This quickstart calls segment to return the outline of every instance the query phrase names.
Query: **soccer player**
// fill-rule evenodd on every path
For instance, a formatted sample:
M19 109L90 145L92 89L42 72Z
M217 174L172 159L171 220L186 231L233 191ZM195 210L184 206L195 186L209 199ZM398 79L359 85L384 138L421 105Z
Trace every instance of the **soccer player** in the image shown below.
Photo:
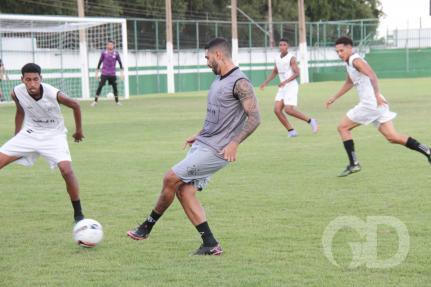
M264 90L265 86L275 78L278 73L280 81L278 92L275 98L274 112L281 123L288 131L288 137L297 137L297 132L287 118L283 111L287 114L310 124L313 133L317 133L319 128L316 120L305 115L297 109L298 93L299 86L296 79L301 74L294 55L288 52L289 45L287 39L283 38L279 40L279 47L280 55L276 57L273 71L264 82L260 85L260 89Z
M186 157L170 169L164 176L162 191L154 208L144 222L134 230L128 231L128 236L136 240L147 239L154 225L171 204L176 196L180 202L186 214L201 236L203 242L193 255L220 255L223 251L219 243L214 236L208 224L204 210L196 196L196 192L205 188L212 174L224 167L229 163L236 160L238 147L257 127L260 123L260 115L257 100L252 85L243 72L232 63L230 45L225 38L214 38L208 42L205 48L205 56L208 65L217 76L209 89L206 118L202 130L196 134L186 139L185 147L190 144L191 148Z
M377 127L379 131L390 143L403 145L424 155L431 164L431 156L430 149L413 138L405 135L399 134L395 129L392 120L396 117L396 113L390 111L387 102L380 92L377 77L373 70L363 58L353 51L353 41L348 37L344 36L337 39L335 45L336 51L341 60L345 62L347 73L347 77L345 83L337 93L326 101L326 107L329 108L338 98L342 96L355 85L359 99L359 104L349 110L338 126L338 131L342 140L349 159L349 164L343 172L338 176L343 177L360 171L361 167L356 157L353 140L352 139L351 130L361 125L366 125L372 123Z
M6 73L4 65L1 58L0 59L0 102L4 101L5 100L3 94L1 84L2 86L2 81L3 79L6 80L8 79L8 77Z
M102 69L102 73L96 93L95 99L91 106L94 107L96 106L102 89L107 80L110 86L112 86L116 104L121 105L118 98L118 93L116 71L116 64L118 61L121 71L120 77L123 79L124 77L123 71L123 67L120 56L118 51L114 50L114 41L109 40L106 45L106 49L101 54L98 65L96 71L96 79L99 79L99 73L100 67L103 63Z
M32 166L38 157L41 156L46 159L52 168L58 167L65 181L67 190L71 200L74 211L74 220L77 222L84 218L81 207L79 193L79 186L71 165L71 158L67 141L66 130L59 104L62 104L72 109L75 121L76 130L73 136L76 142L80 142L84 137L81 122L81 115L80 106L78 102L68 97L56 88L46 83L42 83L41 68L37 64L29 63L22 67L22 84L16 86L10 94L16 105L15 126L15 136L5 143L0 149L0 170L11 162L15 162L27 166Z

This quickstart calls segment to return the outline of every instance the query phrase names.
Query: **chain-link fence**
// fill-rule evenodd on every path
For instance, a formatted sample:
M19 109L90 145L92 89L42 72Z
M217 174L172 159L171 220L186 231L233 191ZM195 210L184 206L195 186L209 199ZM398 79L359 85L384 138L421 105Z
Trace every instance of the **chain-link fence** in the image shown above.
M217 21L173 20L173 42L175 57L175 91L193 91L207 88L211 81L211 74L205 63L203 49L208 40L215 37L231 38L231 21ZM129 50L132 55L130 60L131 72L131 94L138 94L166 92L165 51L166 44L165 29L165 20L143 19L128 19L128 34ZM275 56L278 52L278 41L282 38L287 38L294 54L299 40L297 22L274 22L272 26L274 43L270 43L268 22L238 22L239 63L242 68L253 82L257 83L265 78L267 71L273 68ZM319 80L319 68L338 61L333 49L334 42L340 35L348 35L352 37L354 44L359 46L368 38L375 38L378 22L374 19L328 22L312 22L306 23L307 39L310 54L311 80Z
M377 35L378 20L374 19L319 22L306 22L306 36L308 51L310 81L339 80L345 78L345 70L334 49L334 42L339 36L346 35L351 37L357 50L364 56L380 77L431 76L431 71L427 64L431 62L431 29L401 30L389 31L381 37ZM167 87L166 66L167 62L166 49L166 28L165 21L160 19L134 19L127 19L129 80L130 95L140 95L154 93L166 93ZM173 20L173 37L175 76L175 92L206 90L213 80L213 74L207 66L204 56L204 47L208 40L215 37L231 38L231 21L196 20ZM272 26L274 43L270 43L268 22L238 22L239 65L257 87L274 67L274 59L278 54L278 41L282 38L288 38L290 46L289 51L295 54L298 46L299 36L298 22L274 22ZM98 63L90 60L90 81L95 80L93 71ZM7 70L7 59L3 59ZM38 47L40 51L44 47Z

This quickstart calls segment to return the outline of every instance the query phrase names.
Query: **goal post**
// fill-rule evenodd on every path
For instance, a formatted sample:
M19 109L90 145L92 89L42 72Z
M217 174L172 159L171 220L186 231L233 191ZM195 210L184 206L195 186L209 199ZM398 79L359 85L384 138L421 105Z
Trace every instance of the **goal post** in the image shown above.
M43 81L53 85L63 91L68 95L75 98L86 99L94 97L98 84L95 78L95 73L101 52L105 47L108 40L114 41L115 49L119 52L123 65L124 81L118 76L118 95L129 99L129 82L128 63L127 32L126 19L115 18L48 16L0 14L0 56L9 79L0 82L3 93L7 99L13 87L20 83L20 70L23 65L29 62L33 62L41 66L42 70ZM102 91L102 97L112 91L111 87L105 87ZM117 63L117 77L120 70ZM80 34L85 36L80 39Z

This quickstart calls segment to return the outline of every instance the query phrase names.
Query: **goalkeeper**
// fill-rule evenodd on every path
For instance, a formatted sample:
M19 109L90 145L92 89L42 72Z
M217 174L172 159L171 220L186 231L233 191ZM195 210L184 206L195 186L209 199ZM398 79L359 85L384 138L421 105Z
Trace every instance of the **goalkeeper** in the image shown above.
M114 41L110 40L106 43L106 48L101 54L98 65L96 71L96 79L99 79L99 72L101 64L102 66L102 71L94 102L90 105L96 106L102 89L107 80L110 86L112 86L116 104L121 105L118 98L118 93L116 71L116 62L118 61L121 71L120 77L123 79L124 77L123 71L123 67L120 56L118 51L114 50Z

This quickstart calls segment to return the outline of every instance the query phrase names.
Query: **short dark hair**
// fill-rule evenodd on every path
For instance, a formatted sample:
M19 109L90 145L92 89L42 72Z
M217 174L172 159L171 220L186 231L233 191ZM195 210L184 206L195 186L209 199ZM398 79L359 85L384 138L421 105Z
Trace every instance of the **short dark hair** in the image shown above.
M110 39L106 42L109 43L115 44L115 41L111 39Z
M207 42L206 46L205 44L205 49L208 50L210 50L214 48L218 48L227 56L231 57L231 47L229 43L225 38L219 37L218 38L214 38Z
M351 38L347 36L342 36L340 37L336 40L335 45L337 45L341 44L353 46L353 42Z
M41 72L41 67L38 65L34 63L28 63L24 65L21 70L22 75L23 77L25 73L38 73L40 76Z
M285 42L289 44L289 42L287 38L282 38L278 41L281 42Z

